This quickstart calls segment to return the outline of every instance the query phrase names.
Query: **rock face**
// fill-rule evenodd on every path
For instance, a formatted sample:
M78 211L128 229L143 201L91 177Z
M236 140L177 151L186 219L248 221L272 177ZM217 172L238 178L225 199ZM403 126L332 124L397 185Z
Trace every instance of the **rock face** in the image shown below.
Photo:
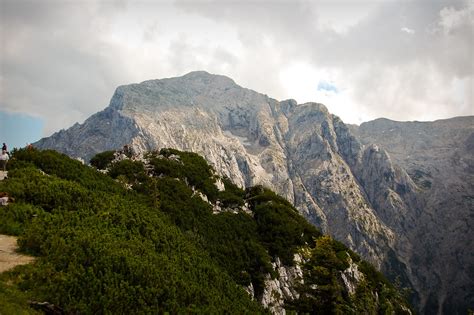
M474 252L474 238L472 232L474 225L474 117L459 117L431 122L398 122L385 119L380 119L365 123L358 127L351 127L363 144L377 143L387 151L393 161L403 172L401 182L405 184L400 187L393 187L403 196L415 189L417 200L404 198L405 206L395 199L387 200L402 212L392 223L387 221L388 214L380 213L380 217L399 235L403 235L410 247L403 255L411 280L419 290L419 305L425 305L423 312L427 314L444 313L448 314L463 313L474 306ZM369 193L369 197L376 208L387 210L391 207L381 207L384 200ZM400 246L398 252L405 251L405 246Z
M357 286L359 285L364 278L364 275L360 272L357 264L355 264L349 256L349 267L346 269L341 273L341 277L344 283L344 285L348 293L352 295L356 293Z
M283 265L277 257L276 262L272 263L274 269L278 275L273 280L269 274L265 282L264 292L260 298L259 296L259 301L264 307L269 309L274 314L286 314L284 306L284 301L297 299L299 296L295 289L295 283L302 281L303 276L303 272L300 266L302 260L300 255L295 255L295 266L290 267Z
M457 233L457 225L451 225L452 219L469 227L472 217L464 211L461 217L451 211L440 217L431 217L442 210L432 208L443 202L447 207L457 207L457 195L450 197L439 190L436 204L427 202L424 178L414 176L411 169L387 152L382 145L371 145L364 133L364 125L351 131L338 117L331 115L323 105L315 103L297 104L293 99L279 102L257 92L240 87L227 77L200 72L192 72L182 77L147 81L117 88L108 107L85 121L42 140L35 144L38 148L51 148L88 161L96 153L130 144L136 152L166 147L196 152L204 156L220 174L228 177L240 186L262 184L276 191L292 202L309 221L346 244L386 272L391 277L399 276L402 282L414 290L421 309L428 302L436 301L439 306L457 302L455 289L463 285L472 285L472 255L465 253L459 255L464 272L457 274L461 269L451 270L458 279L468 279L463 282L443 284L453 297L432 295L427 287L440 288L441 282L433 282L449 265L432 265L430 259L437 254L436 248L424 249L421 242L431 242L420 228L437 230L436 222L446 219L443 229L450 230L449 237ZM473 202L472 176L469 183L464 177L455 182L464 187L463 202ZM467 248L472 237L461 233L455 239L470 239L457 244L457 251ZM472 173L474 167L460 151L457 159ZM474 135L464 145L472 157ZM429 216L431 223L422 221Z

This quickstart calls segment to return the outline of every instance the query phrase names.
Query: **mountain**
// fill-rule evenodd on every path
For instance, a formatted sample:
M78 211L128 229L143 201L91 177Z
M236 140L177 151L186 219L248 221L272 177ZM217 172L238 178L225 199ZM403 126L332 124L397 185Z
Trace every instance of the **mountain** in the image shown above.
M426 293L422 304L426 306L425 313L435 313L440 307L446 314L461 313L468 307L472 308L474 304L474 268L474 253L469 248L474 248L474 239L471 232L474 227L474 117L457 117L451 119L428 122L398 122L385 119L380 119L350 127L363 144L376 143L386 149L393 162L403 168L415 182L418 189L418 198L421 202L417 212L411 212L401 217L397 230L411 240L412 250L409 254L408 265L417 267L414 271L425 276L416 279L420 288Z
M394 159L381 143L363 140L363 126L358 128L345 125L338 117L330 114L324 105L316 103L297 104L294 100L277 101L267 96L239 86L229 78L202 72L193 72L181 77L150 81L117 87L108 107L85 121L35 143L38 148L49 148L88 160L97 153L130 145L136 153L161 148L172 148L200 153L221 175L227 177L241 187L260 185L271 188L287 199L313 224L359 253L383 271L391 279L399 279L403 285L412 289L412 300L420 311L432 314L450 310L464 312L468 306L473 307L473 297L465 294L473 284L472 274L462 274L454 279L433 282L429 279L448 276L444 269L454 268L451 272L456 273L461 263L465 270L472 270L473 260L467 253L457 265L430 265L437 253L437 247L420 249L420 238L424 243L430 233L439 233L439 237L447 236L423 219L434 212L428 208L426 188L407 166ZM466 198L472 198L474 191L462 178L456 180L459 185L464 185ZM459 212L464 216L447 219L471 224L472 216L464 211ZM455 208L446 191L439 190L438 199ZM456 252L463 252L467 241L453 242L452 247ZM472 147L472 137L463 133L461 138L470 139L467 146ZM460 233L456 238L473 240L471 236ZM472 126L473 118L468 116L466 131ZM451 292L443 297L440 292ZM458 305L458 298L465 300ZM450 220L443 225L452 225ZM470 161L462 155L463 161Z
M33 308L48 314L95 314L99 313L140 314L182 313L191 314L268 314L302 313L349 314L412 314L400 290L391 285L376 269L342 244L321 233L304 219L288 201L262 186L255 186L242 190L227 179L219 177L202 157L194 153L165 149L138 156L130 154L129 150L104 152L93 157L93 165L99 167L99 171L52 150L23 149L15 152L9 167L9 178L0 183L0 190L16 200L0 210L0 232L18 235L20 250L35 256L34 263L0 274L0 314L38 314Z

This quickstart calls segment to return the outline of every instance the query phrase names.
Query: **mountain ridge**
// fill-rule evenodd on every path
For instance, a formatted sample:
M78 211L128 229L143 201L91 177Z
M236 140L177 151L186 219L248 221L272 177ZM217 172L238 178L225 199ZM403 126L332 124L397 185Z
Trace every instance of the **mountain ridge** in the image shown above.
M293 203L308 220L363 255L393 278L399 275L405 284L415 290L413 298L423 309L428 302L428 294L425 286L417 280L419 278L411 260L413 239L407 239L405 229L417 229L417 215L424 210L419 186L402 167L396 165L383 146L371 145L367 135L365 142L360 139L360 128L345 125L337 116L331 115L324 105L316 103L297 104L294 100L278 101L251 90L239 87L233 80L203 72L194 72L183 77L160 80L152 80L117 88L108 107L80 124L36 143L39 148L52 148L73 156L80 156L87 160L98 152L115 149L129 143L137 153L159 148L169 147L201 153L220 174L228 177L242 187L261 184L274 189ZM442 313L442 301L433 307L435 313Z

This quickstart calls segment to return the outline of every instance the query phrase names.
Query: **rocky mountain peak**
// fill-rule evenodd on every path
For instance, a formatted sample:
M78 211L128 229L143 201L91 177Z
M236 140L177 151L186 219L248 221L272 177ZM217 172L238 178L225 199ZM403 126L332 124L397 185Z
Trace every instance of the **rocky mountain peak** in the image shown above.
M451 308L452 303L467 306L457 298L474 287L474 275L459 277L444 271L443 259L447 257L462 257L463 264L453 259L450 264L468 274L474 260L469 254L460 254L474 242L465 236L474 224L468 210L473 208L474 183L472 149L473 117L424 123L414 122L405 123L382 119L356 126L348 126L319 103L298 104L293 100L278 101L267 96L239 86L229 78L198 71L181 77L150 81L118 87L108 108L92 116L84 122L36 143L39 148L51 148L88 161L95 153L116 149L128 144L138 153L163 148L172 148L199 153L222 175L242 187L262 185L273 189L293 203L308 220L361 254L393 278L399 277L403 284L411 288L419 310L428 309L430 314L440 313L443 307ZM447 222L455 222L457 228L452 230ZM434 248L440 251L440 256L433 255ZM450 236L445 239L438 231ZM454 243L445 240L454 238Z
M242 93L243 88L239 86L230 78L220 75L216 75L203 71L196 71L187 74L181 77L155 80L149 80L136 84L124 85L117 88L110 102L110 107L119 110L132 110L136 109L147 110L154 110L171 106L210 106L219 104L216 101L212 102L210 100L222 100L223 95L231 95L234 93Z
M183 76L182 79L192 81L200 81L207 84L214 84L218 86L234 86L237 84L232 79L226 76L222 75L212 74L206 71L193 71Z

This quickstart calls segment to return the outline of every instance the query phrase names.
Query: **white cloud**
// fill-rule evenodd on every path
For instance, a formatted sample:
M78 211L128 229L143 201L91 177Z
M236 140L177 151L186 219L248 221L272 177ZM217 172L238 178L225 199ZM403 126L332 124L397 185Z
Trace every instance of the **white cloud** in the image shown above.
M414 30L407 27L402 27L400 30L403 32L407 33L411 35L415 33L415 31Z
M452 6L444 7L439 13L440 16L439 25L444 33L447 34L458 29L463 26L470 26L472 32L472 27L474 19L474 0L466 1L466 6L458 9Z

